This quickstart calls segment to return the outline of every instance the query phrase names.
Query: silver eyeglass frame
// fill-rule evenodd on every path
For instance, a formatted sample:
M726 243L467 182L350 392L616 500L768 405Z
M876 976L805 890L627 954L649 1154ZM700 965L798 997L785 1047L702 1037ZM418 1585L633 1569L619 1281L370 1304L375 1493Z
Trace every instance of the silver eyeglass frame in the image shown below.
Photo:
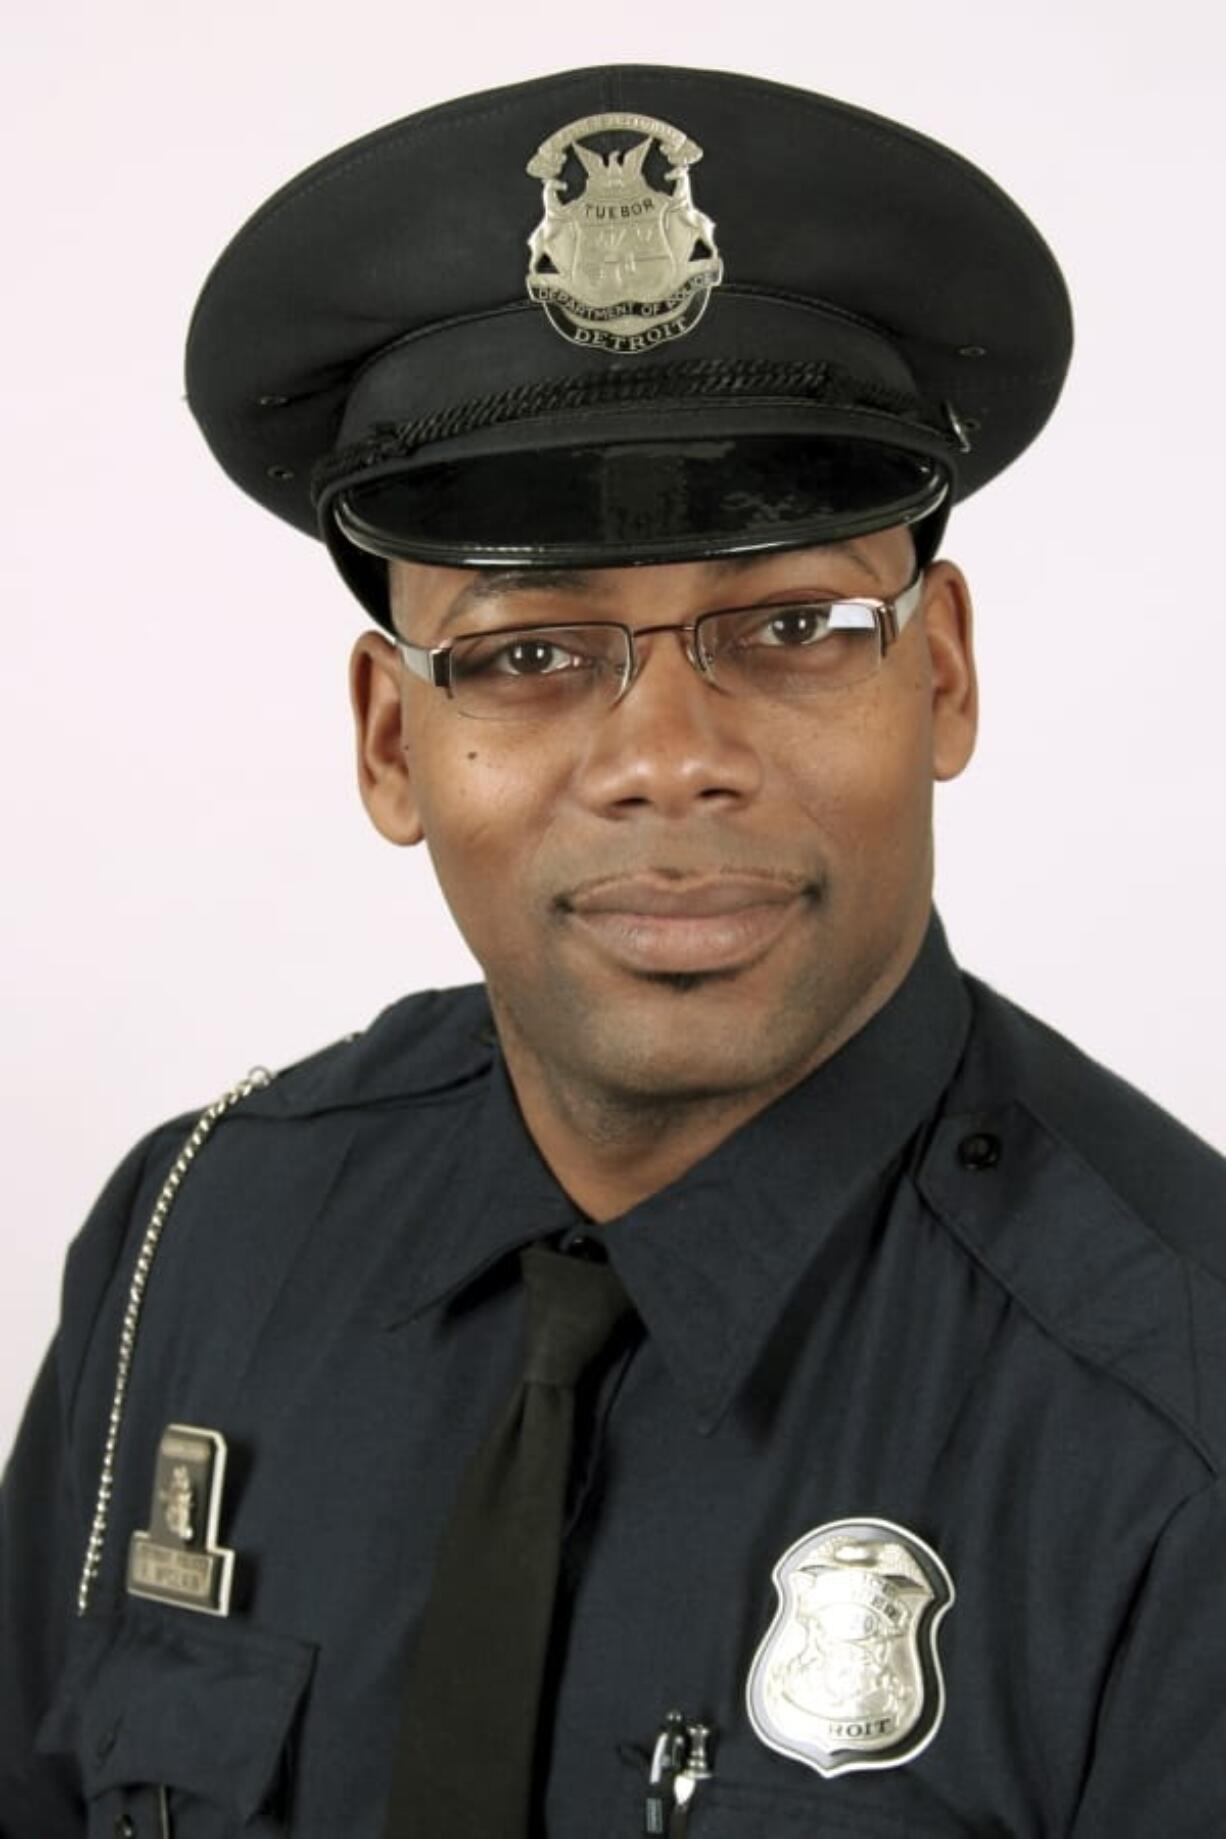
M511 637L522 634L600 626L621 631L626 637L629 666L610 708L622 700L636 681L645 661L635 642L640 638L670 631L683 636L685 656L698 675L713 688L720 689L706 662L697 636L705 622L741 613L782 611L814 605L826 605L870 615L878 632L882 664L921 603L926 571L923 567L897 595L887 598L856 596L814 596L808 600L768 602L744 607L716 608L688 622L675 622L633 627L623 621L582 619L531 622L458 634L436 646L421 646L395 633L394 644L406 668L429 685L443 690L454 700L450 657L456 645L465 639ZM845 620L844 628L867 629L864 620Z

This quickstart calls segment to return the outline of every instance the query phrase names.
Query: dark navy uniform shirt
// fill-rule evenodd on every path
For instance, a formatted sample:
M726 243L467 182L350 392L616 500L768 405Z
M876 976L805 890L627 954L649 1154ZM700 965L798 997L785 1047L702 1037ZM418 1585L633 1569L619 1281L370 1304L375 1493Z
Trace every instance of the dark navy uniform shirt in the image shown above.
M662 1193L600 1230L643 1324L586 1404L554 1643L541 1830L558 1839L641 1833L649 1750L670 1707L713 1725L715 1773L692 1802L691 1839L913 1839L926 1834L1168 1839L1226 1832L1226 1305L1222 1161L1152 1105L954 966L937 923L896 997L839 1054ZM38 1386L4 1486L0 1831L9 1839L107 1834L378 1839L410 1642L460 1472L514 1383L521 1321L515 1248L574 1228L578 1214L540 1160L519 1119L479 989L410 997L360 1036L284 1073L220 1122L176 1200L147 1286L100 1575L87 1615L73 1614L112 1392L120 1318L140 1238L186 1126L159 1129L124 1162L70 1254L58 1347ZM939 1633L947 1706L937 1737L909 1763L825 1778L758 1739L745 1712L746 1675L776 1607L771 1568L811 1528L862 1515L902 1525L940 1554L958 1593ZM238 1553L234 1605L225 1620L127 1597L122 1582L130 1532L147 1524L157 1444L170 1421L220 1430L231 1449L220 1541Z

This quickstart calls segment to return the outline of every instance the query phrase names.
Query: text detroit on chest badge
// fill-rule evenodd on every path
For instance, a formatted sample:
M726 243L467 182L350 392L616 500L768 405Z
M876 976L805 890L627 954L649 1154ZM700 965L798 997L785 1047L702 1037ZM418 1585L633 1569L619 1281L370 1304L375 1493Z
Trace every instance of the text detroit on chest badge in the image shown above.
M754 1731L765 1744L829 1777L848 1771L899 1766L920 1753L934 1738L944 1711L944 1686L935 1642L939 1624L956 1595L950 1574L937 1554L918 1536L889 1521L865 1518L830 1522L807 1533L789 1548L772 1571L779 1602L774 1620L755 1657L747 1683L747 1709Z

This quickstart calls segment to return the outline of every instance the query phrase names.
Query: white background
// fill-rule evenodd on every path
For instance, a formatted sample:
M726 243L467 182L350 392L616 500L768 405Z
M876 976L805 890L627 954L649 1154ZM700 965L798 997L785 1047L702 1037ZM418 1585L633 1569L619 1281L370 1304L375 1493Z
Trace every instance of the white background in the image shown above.
M1145 1089L1221 1147L1226 1141L1222 982L1223 475L1223 29L1217 0L1013 0L603 4L336 5L336 0L113 0L22 9L7 41L3 128L3 627L3 1315L0 1337L0 1447L6 1444L54 1316L61 1255L102 1181L131 1141L159 1118L206 1102L255 1062L284 1063L363 1023L400 992L474 974L432 885L425 854L392 851L368 827L354 793L343 671L360 618L319 547L246 502L211 463L180 396L186 318L209 264L251 209L310 160L385 121L450 96L555 69L622 59L740 68L818 88L912 123L981 163L1034 217L1067 269L1080 342L1064 403L1035 450L955 518L947 548L967 566L978 599L985 733L971 774L939 797L939 900L960 958Z

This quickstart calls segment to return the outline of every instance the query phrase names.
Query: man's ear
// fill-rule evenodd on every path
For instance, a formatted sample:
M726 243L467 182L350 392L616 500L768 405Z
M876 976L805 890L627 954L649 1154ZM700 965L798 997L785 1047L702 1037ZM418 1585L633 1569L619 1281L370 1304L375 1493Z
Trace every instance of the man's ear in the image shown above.
M947 781L961 773L973 755L978 725L978 693L973 646L973 612L969 587L960 569L949 561L938 561L927 569L922 617L929 656L932 703L932 763L934 780Z
M350 698L354 717L359 791L370 819L385 839L404 847L421 842L423 834L402 732L401 667L394 646L384 636L367 630L357 640L350 659Z

